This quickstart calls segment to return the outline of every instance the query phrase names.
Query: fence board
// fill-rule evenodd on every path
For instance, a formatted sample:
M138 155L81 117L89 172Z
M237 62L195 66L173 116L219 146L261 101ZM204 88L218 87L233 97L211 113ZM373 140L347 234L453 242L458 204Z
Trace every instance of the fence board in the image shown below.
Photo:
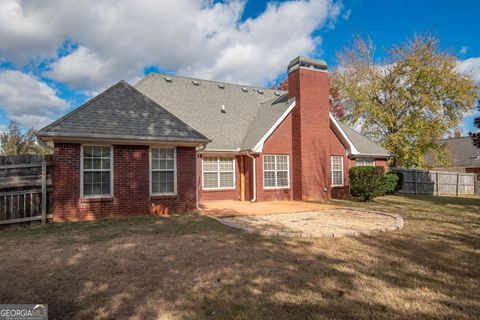
M463 173L445 172L410 169L402 169L396 168L392 170L395 171L402 172L404 179L402 188L397 192L407 194L448 195L474 195L476 191L476 175L472 173Z
M51 176L52 170L52 156L23 155L17 156L0 157L0 225L6 224L40 220L45 223L47 218L51 218L50 212L52 200L51 196L53 189Z

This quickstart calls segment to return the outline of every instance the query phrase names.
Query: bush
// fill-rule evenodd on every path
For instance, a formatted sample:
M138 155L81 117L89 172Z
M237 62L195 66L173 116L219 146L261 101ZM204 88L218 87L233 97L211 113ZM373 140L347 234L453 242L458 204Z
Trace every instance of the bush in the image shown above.
M386 194L392 194L396 191L398 187L399 177L396 173L392 172L390 172L385 174L382 178L383 182L383 193Z
M369 201L375 197L383 195L385 187L383 176L384 176L384 168L381 166L369 167L352 167L349 171L349 176L351 192L353 196L360 197L365 201Z
M404 176L403 178L403 173L398 171L391 171L387 174L395 174L398 178L397 185L395 189L394 188L394 192L396 192L400 190L403 184Z

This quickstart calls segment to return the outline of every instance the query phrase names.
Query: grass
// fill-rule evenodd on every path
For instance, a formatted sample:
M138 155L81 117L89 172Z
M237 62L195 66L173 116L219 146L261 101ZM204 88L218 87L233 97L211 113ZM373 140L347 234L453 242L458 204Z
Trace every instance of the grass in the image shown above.
M372 208L401 214L405 219L405 229L396 232L353 238L305 240L301 239L264 238L229 229L208 218L196 215L174 216L169 218L143 217L94 222L70 223L43 226L11 227L0 230L0 303L49 303L50 317L58 319L120 319L124 318L139 319L155 318L166 319L389 319L474 319L480 314L480 198L416 197L387 196L370 203L334 201L338 205Z

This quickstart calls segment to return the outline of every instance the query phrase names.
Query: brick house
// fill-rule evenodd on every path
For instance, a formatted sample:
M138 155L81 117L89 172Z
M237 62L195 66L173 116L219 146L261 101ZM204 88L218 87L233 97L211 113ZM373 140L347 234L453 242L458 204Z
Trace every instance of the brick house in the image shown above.
M120 215L145 214L152 203L162 203L175 212L195 210L202 201L230 199L243 201L296 200L324 199L348 196L348 169L356 165L386 165L388 152L355 131L338 122L329 111L329 75L326 62L297 56L288 66L288 92L168 75L150 74L133 87L123 80L38 132L38 137L54 149L54 177L53 215L55 221L95 219Z
M459 172L464 173L474 173L480 175L480 148L475 147L472 140L468 135L464 137L451 138L443 139L439 140L437 144L444 145L447 151L447 156L450 161L450 167L444 168L435 168L436 170L445 171Z

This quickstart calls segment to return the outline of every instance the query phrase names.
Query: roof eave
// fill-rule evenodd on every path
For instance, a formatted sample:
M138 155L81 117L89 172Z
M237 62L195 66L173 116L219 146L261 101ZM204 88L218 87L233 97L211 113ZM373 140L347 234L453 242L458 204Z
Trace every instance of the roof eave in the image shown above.
M47 144L53 142L87 143L100 143L123 144L132 144L136 145L143 144L167 144L179 146L191 146L196 147L206 145L212 141L207 139L173 138L163 137L164 138L150 137L126 136L96 135L92 134L77 135L71 134L62 134L46 132L37 132L36 136L43 142Z

